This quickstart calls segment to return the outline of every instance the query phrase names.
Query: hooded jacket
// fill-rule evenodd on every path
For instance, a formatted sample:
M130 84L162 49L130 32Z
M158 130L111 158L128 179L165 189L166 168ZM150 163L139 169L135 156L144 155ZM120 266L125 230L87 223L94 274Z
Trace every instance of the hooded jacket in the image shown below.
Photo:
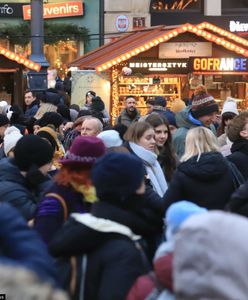
M224 209L225 206L234 190L233 180L231 171L225 158L218 152L210 152L201 154L199 161L197 161L197 156L194 156L188 160L180 164L176 170L164 197L164 200L166 204L166 209L173 203L184 199L193 202L202 207L209 209Z
M185 141L188 130L195 127L200 126L204 126L200 121L192 117L190 112L191 110L191 106L187 106L187 107L178 113L176 115L176 123L178 127L178 128L173 136L173 140L172 141L178 157L180 157L184 154L185 146ZM214 125L211 124L209 128L213 133L217 134Z
M129 114L128 113L126 108L122 110L120 114L116 119L115 124L123 124L127 126L128 127L133 123L138 121L140 117L140 114L138 110L136 109L135 109L131 118Z
M182 226L176 236L173 263L173 269L174 289L177 300L196 300L200 299L209 300L246 300L248 292L248 265L245 263L248 259L248 245L245 240L248 234L248 223L247 218L218 211L216 211L190 217Z

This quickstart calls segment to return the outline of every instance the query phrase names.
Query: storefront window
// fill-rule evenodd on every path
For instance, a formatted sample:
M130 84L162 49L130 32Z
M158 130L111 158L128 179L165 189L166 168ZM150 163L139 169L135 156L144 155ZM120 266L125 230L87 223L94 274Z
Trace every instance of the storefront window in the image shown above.
M151 12L169 12L181 10L194 11L201 11L202 1L203 0L152 0L151 3Z
M224 0L226 1L222 1L222 13L225 14L242 13L247 13L248 9L248 0L234 0L236 1L230 0Z

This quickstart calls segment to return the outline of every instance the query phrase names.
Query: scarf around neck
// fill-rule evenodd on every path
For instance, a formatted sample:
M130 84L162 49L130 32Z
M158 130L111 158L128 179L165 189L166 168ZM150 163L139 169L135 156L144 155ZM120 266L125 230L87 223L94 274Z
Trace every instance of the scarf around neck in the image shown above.
M133 152L140 158L141 158L144 163L144 165L146 169L147 174L150 180L154 190L161 197L163 196L166 191L168 187L163 172L159 163L157 160L157 155L151 151L147 150L143 147L136 144L132 142L129 142L130 147Z

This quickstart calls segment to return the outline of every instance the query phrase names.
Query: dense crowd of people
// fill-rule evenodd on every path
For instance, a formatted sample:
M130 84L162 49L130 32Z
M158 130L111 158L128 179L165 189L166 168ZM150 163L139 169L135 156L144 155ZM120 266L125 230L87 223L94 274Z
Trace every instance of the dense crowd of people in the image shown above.
M131 300L209 299L246 300L248 292L248 268L245 263L248 256L245 240L248 221L248 111L238 111L235 99L228 97L221 110L215 100L202 85L196 88L189 104L177 98L169 110L165 98L158 96L148 102L149 110L145 116L141 116L136 106L136 99L132 96L126 97L125 107L112 125L103 100L93 91L88 91L81 105L69 105L70 89L70 78L69 74L65 83L57 82L45 92L35 94L32 90L26 90L24 111L16 105L10 105L4 101L0 101L0 205L1 269L0 290L7 295L7 299L24 299Z

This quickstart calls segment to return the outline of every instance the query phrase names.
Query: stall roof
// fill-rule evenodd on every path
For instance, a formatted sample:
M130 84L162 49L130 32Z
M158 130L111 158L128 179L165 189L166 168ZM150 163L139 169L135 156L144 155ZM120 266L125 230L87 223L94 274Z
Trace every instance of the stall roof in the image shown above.
M190 32L207 40L222 46L227 49L241 55L248 57L248 41L228 31L207 22L205 22L195 25L189 23L176 26L157 26L125 34L113 42L96 49L77 59L72 62L68 65L77 67L80 69L95 69L100 72L104 71L121 62L127 60L136 55L171 39L185 32Z
M13 52L1 46L0 47L0 54L11 60L15 61L20 64L21 64L30 69L34 70L38 72L40 70L41 66L41 65L34 62L28 59Z

